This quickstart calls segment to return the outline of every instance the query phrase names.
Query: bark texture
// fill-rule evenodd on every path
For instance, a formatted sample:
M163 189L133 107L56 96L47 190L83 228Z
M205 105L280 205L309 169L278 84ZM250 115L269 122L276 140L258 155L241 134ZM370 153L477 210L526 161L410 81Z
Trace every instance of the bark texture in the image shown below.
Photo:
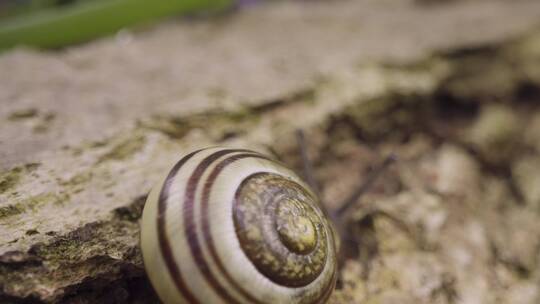
M157 299L146 279L138 245L139 221L146 194L165 170L183 154L198 147L218 144L251 148L270 154L297 169L301 167L293 130L305 129L311 155L327 206L333 209L384 156L394 151L400 159L363 199L354 215L362 243L351 249L332 303L536 303L540 301L540 4L537 0L504 1L362 1L350 1L269 3L209 20L176 21L51 53L20 48L0 55L0 302L123 303L154 303Z

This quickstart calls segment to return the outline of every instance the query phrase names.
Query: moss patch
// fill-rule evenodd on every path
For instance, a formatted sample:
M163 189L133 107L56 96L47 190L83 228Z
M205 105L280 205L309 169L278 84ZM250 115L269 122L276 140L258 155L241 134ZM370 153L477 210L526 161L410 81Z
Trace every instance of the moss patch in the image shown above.
M25 173L34 171L40 165L37 163L28 163L27 165L21 166L16 167L4 173L0 173L0 194L5 192L15 187L19 182Z
M122 160L126 159L130 157L139 151L143 148L146 141L146 138L141 134L137 134L133 137L130 137L121 141L117 144L108 152L101 157L98 162L101 162L109 160Z
M70 179L61 183L61 185L66 186L75 186L86 183L92 179L93 174L91 171L87 171L76 175Z
M32 118L38 115L38 110L33 108L29 108L27 109L23 109L15 111L9 114L8 119L12 121L22 120Z
M17 215L30 210L35 210L39 206L48 204L52 204L61 205L71 197L67 194L44 193L44 194L37 195L26 199L21 200L17 203L0 208L0 219L5 218L12 216Z
M21 167L17 167L5 173L0 176L0 193L3 193L14 187L20 180L23 170Z
M296 103L313 101L315 90L311 89L300 91L290 95L286 98L267 101L257 105L249 107L242 107L232 111L219 111L213 110L187 116L174 116L160 115L138 122L142 128L154 130L162 133L173 139L181 139L191 131L197 129L202 130L209 137L216 141L221 141L244 134L251 127L259 121L261 116L268 114L269 112L278 110L283 107Z
M33 127L33 131L37 133L43 133L49 130L49 129L53 123L56 117L57 116L53 113L48 113L44 115L43 115L38 123Z
M132 203L126 206L115 209L114 212L115 216L119 219L133 222L137 222L141 218L143 210L147 196L145 195L135 199Z
M169 137L175 139L180 139L187 135L191 130L198 129L204 130L209 135L217 140L239 135L247 128L257 121L258 116L247 109L233 112L210 111L187 117L171 116L156 116L139 124L144 128L151 129L163 133ZM212 128L208 128L208 125L212 125Z
M23 212L24 211L24 207L20 204L13 204L15 205L10 205L5 207L1 207L0 210L0 219L11 216L19 214Z

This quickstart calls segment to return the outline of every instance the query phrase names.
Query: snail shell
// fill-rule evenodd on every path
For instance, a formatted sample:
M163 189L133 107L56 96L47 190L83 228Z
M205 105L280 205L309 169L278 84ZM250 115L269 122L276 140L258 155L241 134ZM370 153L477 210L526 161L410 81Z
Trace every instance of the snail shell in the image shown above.
M153 285L163 303L325 303L335 287L337 266L335 237L331 225L319 207L317 199L307 185L291 171L265 156L249 150L218 148L209 148L190 153L177 162L168 174L150 194L145 205L142 222L141 243L145 268Z

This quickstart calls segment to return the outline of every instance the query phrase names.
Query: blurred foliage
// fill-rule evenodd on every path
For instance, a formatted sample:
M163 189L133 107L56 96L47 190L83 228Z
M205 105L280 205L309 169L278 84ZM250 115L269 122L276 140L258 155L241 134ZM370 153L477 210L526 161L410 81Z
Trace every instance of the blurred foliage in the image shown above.
M91 1L93 0L5 0L0 2L0 18L5 18L37 11L47 8L56 7L54 8L65 7L78 3Z
M140 0L21 0L0 1L0 49L4 49L19 45L25 45L37 47L55 48L86 41L98 37L113 33L125 27L147 23L171 15L186 14L201 11L218 11L229 6L232 0L156 0L152 1Z

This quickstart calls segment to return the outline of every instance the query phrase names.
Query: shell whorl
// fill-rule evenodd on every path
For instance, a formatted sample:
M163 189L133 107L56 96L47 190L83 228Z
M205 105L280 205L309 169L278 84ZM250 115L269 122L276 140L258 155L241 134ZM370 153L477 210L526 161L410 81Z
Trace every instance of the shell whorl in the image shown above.
M146 269L152 283L164 303L324 303L334 288L336 277L336 254L332 228L319 208L315 195L295 174L278 163L256 152L236 149L212 148L193 152L182 158L148 197L143 214L141 238L142 251Z

